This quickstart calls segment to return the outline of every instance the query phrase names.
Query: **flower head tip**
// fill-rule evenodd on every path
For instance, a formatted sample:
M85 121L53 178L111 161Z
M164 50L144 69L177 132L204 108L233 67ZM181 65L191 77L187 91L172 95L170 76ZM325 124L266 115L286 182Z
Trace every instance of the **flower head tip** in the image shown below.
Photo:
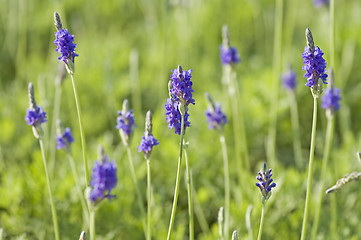
M262 196L261 200L263 205L265 202L265 201L269 199L271 195L271 192L272 188L276 187L276 183L273 182L272 175L272 169L267 170L267 167L265 162L263 165L263 168L258 172L258 176L256 177L259 182L256 183L256 186L260 189Z

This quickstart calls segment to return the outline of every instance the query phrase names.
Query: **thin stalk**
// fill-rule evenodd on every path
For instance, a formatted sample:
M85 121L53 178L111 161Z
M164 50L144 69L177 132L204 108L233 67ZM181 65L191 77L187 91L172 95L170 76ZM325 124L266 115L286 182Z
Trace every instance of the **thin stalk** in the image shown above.
M271 163L271 165L275 166L276 156L276 136L278 104L279 87L281 62L282 30L283 8L283 0L276 0L275 13L274 35L273 56L273 68L272 91L270 111L270 123L267 142L267 157Z
M96 236L95 238L96 235L94 234L96 234L95 231L95 213L96 209L91 209L90 212L90 220L89 218L90 224L90 240L95 240Z
M186 150L184 149L185 162L186 166L187 176L187 182L188 200L189 219L189 238L190 240L194 240L194 220L193 211L192 192L192 180L189 166L187 154Z
M61 96L62 89L61 84L56 84L55 87L54 106L53 113L53 117L51 127L51 133L49 138L50 148L50 157L49 166L50 174L52 177L54 170L55 160L56 140L55 142L56 124L57 120L59 117L60 108ZM60 82L61 81L57 79L56 82Z
M263 231L264 215L265 208L265 204L262 204L262 208L261 217L259 230L257 240L261 240L262 233Z
M127 148L127 152L128 156L130 169L133 182L135 186L138 202L139 207L141 211L141 216L143 228L145 236L146 238L147 236L146 229L147 229L145 220L146 212L145 214L145 209L143 203L143 198L140 190L138 184L134 168L132 156L130 147L129 145L125 148Z
M150 159L147 159L147 199L148 197L147 204L148 217L147 220L147 232L148 236L147 239L150 240L151 240L151 178L150 163Z
M312 235L311 239L315 239L316 238L319 222L322 205L322 201L324 193L324 185L326 177L327 171L327 165L330 153L332 143L333 139L334 127L334 117L332 116L333 117L328 117L328 120L326 134L326 139L325 147L323 155L322 166L320 184L320 189L319 194L317 198L316 212L315 213L313 227Z
M47 184L48 191L50 200L52 215L54 229L55 239L57 240L61 239L59 237L59 233L57 216L55 207L53 199L52 190L50 182L46 160L45 155L44 147L42 139L40 137L39 142L40 146L42 155L45 172Z
M85 199L83 192L81 188L81 183L78 175L76 169L73 157L72 156L70 150L67 151L67 156L69 160L69 163L71 167L74 179L76 184L76 188L79 196L80 201L82 206L83 212L84 223L88 223L89 216L89 212Z
M77 109L78 119L79 123L80 131L82 146L83 158L84 162L85 174L86 186L89 186L88 166L87 160L86 149L85 138L83 128L82 120L81 116L81 112L78 95L74 79L74 77L71 73L70 75L72 80L73 89L74 91L74 95Z
M293 134L293 145L295 156L295 161L298 168L302 168L303 164L302 157L302 153L300 137L300 130L299 123L298 108L295 93L294 91L288 93L290 104L291 117Z
M224 237L225 239L229 239L229 220L230 216L229 215L230 195L230 184L229 175L228 158L227 149L224 135L223 133L220 137L220 141L221 143L223 156L224 168L224 172L225 192L225 210L224 233Z
M307 224L308 212L310 196L312 179L312 175L313 163L314 155L315 141L317 118L317 99L318 98L314 97L313 118L312 125L311 142L309 160L308 178L305 205L303 221L302 227L301 240L304 240L306 237L306 228Z
M184 130L184 117L182 114L181 125L180 144L180 148L178 162L178 166L176 180L175 191L174 196L172 209L169 227L168 231L167 240L170 240L172 230L174 222L174 220L176 212L177 203L178 199L179 187L180 177L182 157L183 148Z

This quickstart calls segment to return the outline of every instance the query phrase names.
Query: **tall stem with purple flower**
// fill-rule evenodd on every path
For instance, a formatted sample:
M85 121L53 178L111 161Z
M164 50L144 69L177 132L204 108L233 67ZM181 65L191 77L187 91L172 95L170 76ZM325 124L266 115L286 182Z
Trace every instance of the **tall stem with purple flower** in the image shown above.
M47 121L46 116L46 112L40 107L36 105L34 89L32 82L30 82L28 86L29 106L25 118L27 125L32 126L33 134L39 141L43 162L45 173L50 202L53 222L55 239L58 240L60 239L59 234L58 222L57 217L55 206L53 198L52 190L45 154L44 144L42 139L44 134L41 125Z
M75 67L74 62L74 58L80 56L75 53L75 49L76 45L73 41L74 41L74 36L69 33L67 29L63 29L61 20L59 14L56 12L54 12L54 23L57 30L55 34L56 40L55 38L54 44L57 46L56 51L62 55L57 58L65 64L67 70L71 77L77 111L81 138L82 146L83 158L85 171L85 175L86 185L88 186L89 184L88 167L86 151L85 134L84 136L83 125L81 115L81 111L80 106L77 89L75 83L74 77Z
M186 128L190 126L189 118L188 109L189 104L195 104L192 94L195 91L191 88L193 84L191 80L191 76L192 70L184 71L180 65L177 66L179 67L171 71L172 75L170 76L170 80L168 84L169 93L169 97L165 106L168 125L169 129L174 128L176 134L180 134L180 146L176 180L174 196L173 203L168 232L167 240L169 240L171 236L173 226L175 217L178 198L181 167L182 161L183 144L184 136ZM190 239L194 239L193 232L193 213L190 211L189 218ZM190 200L188 203L190 209L192 204L190 196ZM186 170L189 176L190 176L188 164ZM192 195L191 194L191 189L188 188L188 194Z
M307 71L304 76L307 80L306 86L310 87L311 92L314 99L313 113L312 128L310 149L309 162L308 175L306 196L304 213L302 226L301 239L302 240L306 239L306 233L308 214L309 205L312 179L313 166L315 143L316 134L317 114L317 100L321 95L323 91L323 84L327 84L326 80L327 76L325 68L326 68L326 62L323 57L323 53L318 46L315 47L312 34L309 28L306 28L306 35L307 45L302 56L304 65L302 69Z

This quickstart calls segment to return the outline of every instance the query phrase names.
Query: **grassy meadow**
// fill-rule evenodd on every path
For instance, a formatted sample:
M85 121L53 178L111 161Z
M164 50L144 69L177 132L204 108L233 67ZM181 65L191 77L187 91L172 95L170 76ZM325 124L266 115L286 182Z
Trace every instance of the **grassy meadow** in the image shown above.
M88 223L83 221L82 210L66 151L54 151L55 138L52 133L56 92L61 93L59 116L65 127L71 127L75 141L72 145L72 153L81 182L85 189L84 169L78 120L71 79L68 73L60 87L55 84L59 70L64 64L59 62L54 43L54 10L60 14L64 28L74 35L76 45L75 76L81 106L90 174L96 160L98 148L102 144L106 154L117 163L118 184L112 192L116 197L110 201L103 201L97 212L95 222L97 239L145 239L141 220L143 216L138 208L136 191L130 175L127 153L116 128L117 111L121 110L123 100L127 98L134 113L136 126L131 146L138 183L146 206L147 166L143 156L137 149L144 131L145 114L150 109L153 113L153 134L161 143L153 148L151 161L152 183L152 239L166 239L172 207L179 149L179 136L167 127L164 106L168 97L168 82L171 71L181 64L184 70L193 69L192 76L195 104L189 106L191 126L186 130L187 153L192 175L195 240L220 239L217 217L219 208L224 205L224 177L222 151L218 132L207 128L205 113L208 105L204 93L209 92L216 102L220 102L229 120L224 129L230 168L230 234L237 229L241 239L256 239L258 231L262 206L260 190L255 186L257 173L265 161L273 172L273 178L277 185L267 203L262 239L300 239L306 191L312 121L313 99L304 77L302 54L306 45L305 28L311 28L315 45L322 49L328 67L333 67L335 86L341 89L341 108L336 112L334 134L324 184L321 188L321 164L324 154L327 117L319 102L312 185L306 239L311 239L319 193L334 185L338 179L348 173L361 171L361 164L356 155L361 149L361 5L358 0L334 1L334 26L331 20L329 6L315 7L312 1L256 0L107 0L47 1L1 0L0 5L0 226L2 239L54 239L53 224L42 157L38 142L24 120L29 105L27 87L33 81L37 102L47 113L48 122L43 124L45 149L58 219L61 239L78 239L81 231L88 229ZM359 181L346 184L339 192L323 195L319 227L315 239L361 239L361 194ZM222 27L227 24L232 46L236 47L242 61L233 67L237 77L236 99L230 98L223 84L219 48L222 43ZM290 100L287 91L282 87L280 75L287 69L289 63L297 75L296 98L300 125L301 161L297 166L294 150ZM176 240L188 239L188 209L185 164L182 166L178 204L172 236ZM236 102L243 123L245 139L235 129L232 105ZM334 39L330 32L334 27Z

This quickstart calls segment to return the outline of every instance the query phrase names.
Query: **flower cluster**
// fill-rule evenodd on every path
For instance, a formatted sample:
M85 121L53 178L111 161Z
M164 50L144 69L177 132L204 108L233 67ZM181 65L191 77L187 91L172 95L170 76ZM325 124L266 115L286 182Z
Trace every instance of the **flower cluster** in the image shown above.
M209 125L209 129L221 129L228 122L227 118L225 114L221 109L221 105L218 103L217 102L213 108L213 106L208 108L206 112L207 122Z
M153 147L159 144L158 140L152 135L146 135L146 133L144 134L147 136L142 136L141 144L138 147L138 152L144 151L143 152L146 154L151 152Z
M184 129L190 126L190 122L188 120L189 115L188 112L188 104L195 104L195 100L193 99L192 92L195 92L192 88L191 74L192 70L183 71L180 65L178 68L171 71L172 75L170 76L169 87L169 97L165 106L166 112L166 120L168 124L169 129L175 128L175 134L181 134L181 126L182 114L184 118Z
M135 123L133 111L131 110L125 112L121 111L118 111L118 115L116 128L122 131L127 135L129 136L132 132L133 128L135 127Z
M70 128L66 128L60 135L56 135L56 141L57 145L56 148L57 150L64 149L67 147L70 147L71 143L74 142Z
M340 89L336 88L327 88L324 93L323 97L322 98L322 108L326 109L330 109L336 111L340 108L340 104L339 102L341 99L340 93Z
M240 62L240 57L238 52L236 48L234 47L226 47L222 45L220 47L220 58L223 65L230 64L235 64Z
M90 182L92 189L90 193L90 198L91 202L96 203L106 198L110 199L115 196L110 194L111 190L116 186L117 180L117 173L116 175L117 167L115 161L109 161L108 156L102 156L100 161L96 161L93 170L92 174L92 178Z
M313 3L315 7L321 7L325 5L328 5L329 4L329 0L313 0Z
M326 77L327 79L326 68L326 62L324 58L323 57L324 54L319 47L315 47L313 52L311 52L310 48L306 46L302 55L304 65L301 70L306 70L306 72L304 76L307 80L307 82L305 85L311 88L315 85L317 85L319 79L322 79L323 83L327 85Z
M68 64L68 60L70 60L74 63L74 57L80 56L79 55L75 53L75 49L76 45L74 42L74 36L69 33L67 29L61 29L54 33L56 38L54 42L56 48L57 46L56 51L61 54L61 56L57 58L66 64Z
M282 82L284 87L289 90L293 91L295 89L296 85L296 75L294 71L290 70L281 75Z
M42 108L38 106L37 105L35 109L29 109L28 107L27 112L25 118L27 125L31 125L34 127L39 127L41 124L46 122L47 121L46 116L46 112L44 112Z
M257 180L260 182L255 184L261 190L262 198L262 203L263 203L270 198L272 188L276 187L276 185L273 181L272 176L272 169L267 170L266 162L265 164L264 162L263 168L258 173Z

